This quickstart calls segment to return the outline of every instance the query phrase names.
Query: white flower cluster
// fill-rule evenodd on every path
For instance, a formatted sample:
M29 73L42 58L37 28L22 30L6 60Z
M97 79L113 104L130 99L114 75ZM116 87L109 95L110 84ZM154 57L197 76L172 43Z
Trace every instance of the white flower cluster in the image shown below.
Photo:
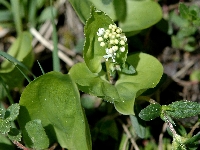
M126 36L122 33L122 29L118 27L115 25L110 24L108 29L106 30L103 28L99 28L97 33L98 37L98 41L100 42L100 46L103 47L105 47L106 55L102 56L106 59L107 62L110 57L112 60L112 62L116 62L115 58L118 51L119 52L125 52L125 45L127 41L127 40Z

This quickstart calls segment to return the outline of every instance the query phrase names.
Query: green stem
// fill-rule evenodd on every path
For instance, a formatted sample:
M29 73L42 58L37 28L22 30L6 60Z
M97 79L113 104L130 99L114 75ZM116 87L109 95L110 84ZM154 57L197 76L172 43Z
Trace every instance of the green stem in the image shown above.
M20 1L18 0L11 0L10 3L11 1L11 5L12 13L13 15L16 28L16 29L18 36L22 33L22 25L20 13Z
M8 2L5 0L0 0L0 4L4 5L7 9L11 10L11 6L10 6L9 2Z
M55 24L53 14L53 7L52 0L50 0L52 8L51 9L52 22L53 28L53 47L54 45L53 53L53 70L56 71L60 71L60 64L58 54L58 47L57 49L58 42L58 38Z
M140 100L146 101L150 103L156 103L155 100L154 100L147 96L141 96L137 97L137 100L139 100L142 101Z
M107 77L109 82L112 83L110 73L110 68L109 67L110 63L107 61L105 62L106 66Z
M35 27L36 23L36 17L37 5L37 1L35 0L31 0L29 3L29 8L28 21L30 22L31 26L31 27Z

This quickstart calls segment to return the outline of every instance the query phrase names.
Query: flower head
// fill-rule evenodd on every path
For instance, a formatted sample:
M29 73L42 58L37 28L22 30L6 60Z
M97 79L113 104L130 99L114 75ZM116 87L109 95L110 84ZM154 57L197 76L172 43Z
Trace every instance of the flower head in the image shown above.
M108 28L109 29L99 28L97 33L98 37L98 41L100 42L100 46L105 48L106 55L105 55L102 57L106 59L107 62L110 58L112 62L116 62L116 58L117 54L121 55L120 54L125 52L125 47L127 40L126 35L122 33L122 29L116 26L117 25L110 24L108 27Z

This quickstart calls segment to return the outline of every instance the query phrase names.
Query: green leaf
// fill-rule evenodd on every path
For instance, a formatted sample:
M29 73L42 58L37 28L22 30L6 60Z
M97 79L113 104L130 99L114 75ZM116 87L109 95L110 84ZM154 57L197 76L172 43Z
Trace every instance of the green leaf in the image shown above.
M50 146L57 141L63 148L72 149L86 149L91 150L91 143L89 130L86 118L83 109L82 109L78 90L75 83L71 79L69 75L64 75L58 72L50 72L46 74L39 77L33 81L26 87L21 96L19 104L20 104L20 112L18 118L20 127L22 130L23 134L26 134L25 126L27 122L38 119L41 120L43 126L48 137L50 141ZM26 143L30 146L31 145L26 138L24 139Z
M77 83L80 90L86 93L100 97L107 101L112 102L116 101L120 101L119 95L115 87L106 80L105 77L106 73L102 71L100 75L92 73L87 67L85 64L86 63L77 63L70 69L69 74L76 83Z
M9 121L2 119L0 119L0 133L2 134L6 134L10 131L11 125Z
M95 126L99 128L99 132L105 135L111 136L113 139L118 140L119 134L116 122L114 121L116 120L110 119L109 119L105 117L105 118L102 119L96 124L97 125Z
M108 29L108 28L110 24L114 24L110 17L105 14L104 12L97 10L93 7L91 9L91 17L87 20L85 28L84 29L85 37L84 54L83 52L85 62L88 68L94 73L98 73L100 72L102 68L101 63L103 56L106 54L105 47L101 47L99 43L97 33L99 28L103 28Z
M90 8L91 4L89 0L69 0L69 1L75 10L76 12L83 24L85 24L87 19L90 17Z
M176 11L172 11L169 16L170 21L176 25L177 26L181 28L182 27L188 27L190 23L189 21L188 23L188 20L182 18L178 15L177 15Z
M0 109L0 118L3 119L5 115L5 109L1 108Z
M6 55L6 59L9 59L2 62L4 63L1 64L0 75L6 84L8 84L9 88L12 88L21 85L23 80L24 80L24 76L21 73L16 66L16 63L20 69L25 73L27 73L27 69L23 69L25 68L29 68L32 66L33 62L33 56L31 43L32 41L32 37L30 33L28 32L23 32L16 40L9 49L8 54L10 55ZM0 51L0 55L4 57L4 52ZM14 62L15 65L13 65ZM12 57L9 56L11 55ZM12 61L13 63L11 63Z
M138 116L139 112L141 109L140 105L136 105L134 106L135 114L136 115L130 115L131 123L136 134L141 138L146 138L146 134L147 136L146 131L147 131L146 128L146 122L143 120Z
M42 125L41 120L31 120L33 121L28 121L30 122L26 123L25 128L27 132L29 137L30 137L31 141L33 144L33 146L32 147L36 149L44 149L49 147L49 140L46 134Z
M141 94L144 96L148 96L154 93L159 89L160 89L162 85L163 85L167 82L169 81L167 81L168 79L167 73L166 75L164 72L159 82L156 86L157 87L151 88L147 90L143 93Z
M110 17L114 20L115 20L116 22L117 18L115 11L115 8L118 7L120 7L115 5L120 3L119 2L115 2L116 4L114 5L114 1L115 1L117 0L112 1L114 0L90 0L93 5L99 10L103 11L104 12ZM121 7L122 9L124 8L122 7ZM120 0L122 1L124 0ZM122 11L121 9L120 11Z
M4 135L0 134L0 146L1 150L16 150L16 149L11 141Z
M173 104L168 105L169 109L167 110L166 111L167 115L168 115L175 118L183 118L190 117L200 114L200 105L199 103L190 101L182 100L183 101L178 101L171 103Z
M184 142L184 144L189 145L197 145L195 146L199 145L199 142L198 142L200 139L200 134L198 131L198 133L190 138Z
M115 17L116 15L117 20L121 21L125 21L123 20L125 19L127 14L126 15L127 11L126 4L126 0L114 0L113 2L115 13ZM113 20L115 19L111 17Z
M13 17L12 19L12 12L9 10L1 10L0 13L0 22L5 22L12 21Z
M5 119L8 121L14 121L17 117L18 116L20 107L19 104L15 103L17 104L11 104L13 105L9 106L5 113Z
M133 66L126 63L124 68L122 68L121 72L127 74L134 74L136 71L134 67Z
M127 62L135 68L136 72L136 73L132 75L128 75L121 73L119 76L119 78L116 83L115 86L119 92L119 95L123 101L115 102L115 108L121 113L124 114L134 114L133 111L133 107L136 96L137 97L143 93L145 91L150 88L154 88L159 82L162 76L163 72L163 68L159 61L157 59L150 55L143 53L136 53L131 55L127 57Z
M153 1L149 0L144 0L140 1L136 0L128 0L126 1L127 11L127 15L124 21L120 21L119 23L119 27L125 32L128 32L142 30L151 26L157 23L162 17L162 10L159 4Z
M130 114L134 114L133 108L136 97L140 95L149 88L155 87L159 81L161 77L163 72L163 68L159 61L155 58L150 55L142 53L136 53L128 57L128 63L134 67L136 71L136 73L132 75L128 75L123 73L119 73L119 78L114 86L106 80L106 73L102 71L98 74L91 72L84 63L79 63L75 65L70 69L69 74L78 85L79 89L84 92L93 95L100 97L110 102L114 102L115 107L117 111L123 114L129 115Z
M57 15L57 9L56 11L55 7L46 7L41 13L39 17L38 18L38 22L40 23L44 22L48 20L51 20L52 16L54 19ZM54 16L51 15L51 8L53 12L53 14Z
M190 75L190 80L196 82L200 82L200 70L196 70L192 71L192 73Z
M21 136L22 138L21 133L21 132L15 128L11 128L9 132L8 133L8 138L12 141L21 141Z
M153 120L154 119L160 116L161 112L161 105L157 103L155 104L151 104L146 107L147 108L142 109L140 113L139 112L139 117L144 120L147 121Z
M180 16L184 19L189 19L190 18L189 13L189 8L183 3L179 3L179 8Z
M141 138L145 138L146 137L146 133L145 122L137 116L131 115L130 116L131 122L134 129L137 135Z

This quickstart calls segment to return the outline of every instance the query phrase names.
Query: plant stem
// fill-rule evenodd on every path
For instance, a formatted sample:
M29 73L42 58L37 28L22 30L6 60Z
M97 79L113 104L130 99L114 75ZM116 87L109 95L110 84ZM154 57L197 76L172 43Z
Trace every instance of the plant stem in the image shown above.
M188 135L192 136L195 129L199 127L200 123L200 122L197 122L192 128Z
M51 6L52 7L51 10L52 21L53 29L53 47L54 45L53 54L53 70L56 71L60 71L60 64L58 54L58 46L57 48L58 42L58 38L55 24L54 20L53 9L53 5L52 0L50 0Z
M135 150L139 150L139 148L131 134L128 129L126 125L120 121L122 124L122 126L127 136L130 140Z
M17 141L13 141L14 144L19 148L25 150L32 150L24 146L20 143Z
M111 79L109 65L111 64L107 61L105 62L106 66L106 70L107 76L109 82L112 83Z
M11 1L11 6L12 12L14 19L15 24L18 36L22 33L22 24L20 14L20 1L18 0L11 0L10 3Z

